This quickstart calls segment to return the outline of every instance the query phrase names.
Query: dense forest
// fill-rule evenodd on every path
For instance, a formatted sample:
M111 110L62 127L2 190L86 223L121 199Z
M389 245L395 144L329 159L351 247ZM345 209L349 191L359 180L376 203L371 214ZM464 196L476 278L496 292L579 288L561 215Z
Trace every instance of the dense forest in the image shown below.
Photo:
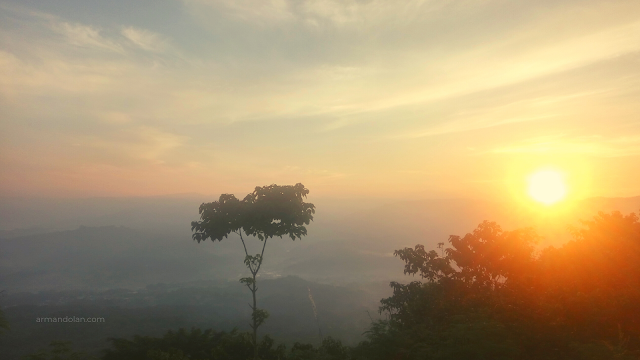
M258 347L260 359L439 359L638 359L640 351L640 223L637 214L599 213L571 230L572 240L559 247L536 248L539 235L531 228L506 231L494 222L484 222L465 236L452 236L437 248L429 250L420 245L395 251L395 255L405 263L405 271L422 279L405 284L392 282L393 295L381 300L379 311L384 317L380 320L372 319L363 341L354 346L347 346L339 339L326 336L320 343L310 344L303 343L281 344L268 335L261 336ZM185 359L248 359L253 357L252 333L236 330L179 328L158 336L138 336L109 339L109 346L96 356L74 350L73 343L55 342L23 359L122 359L174 360ZM1 325L5 336L10 325L3 321Z

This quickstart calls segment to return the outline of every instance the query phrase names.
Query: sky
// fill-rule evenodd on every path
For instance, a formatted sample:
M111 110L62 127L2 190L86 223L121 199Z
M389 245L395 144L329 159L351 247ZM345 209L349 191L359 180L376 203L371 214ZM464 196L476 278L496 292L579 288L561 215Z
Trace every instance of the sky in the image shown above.
M322 0L140 0L136 1L60 0L0 1L0 196L81 197L110 196L147 196L187 193L249 193L256 185L304 183L313 195L335 197L424 198L517 198L524 193L526 177L539 168L554 168L566 177L571 197L640 196L640 1L564 0L515 1L511 0L342 1Z

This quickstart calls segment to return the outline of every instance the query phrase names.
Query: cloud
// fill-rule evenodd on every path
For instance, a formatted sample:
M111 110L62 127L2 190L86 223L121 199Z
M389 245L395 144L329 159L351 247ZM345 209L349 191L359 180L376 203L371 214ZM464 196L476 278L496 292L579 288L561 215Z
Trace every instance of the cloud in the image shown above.
M400 2L393 2L382 0L370 0L366 1L352 0L305 0L301 1L293 0L270 0L257 2L249 0L182 0L188 7L201 9L206 8L222 13L238 20L260 26L278 26L284 23L297 24L307 27L312 30L321 27L329 26L336 27L357 26L374 27L395 18L392 22L404 23L413 21L421 14L432 12L451 5L444 1L413 0Z
M475 120L465 119L453 122L449 122L439 126L436 126L427 130L409 134L402 136L408 138L416 138L440 135L490 128L503 125L540 120L545 120L557 116L556 114L547 114L549 115L544 115L529 117L519 117L499 119L489 118Z
M145 29L140 29L129 26L122 29L121 34L136 46L148 51L155 52L164 52L167 48L167 41L157 34Z
M81 142L80 146L86 150L89 154L110 154L98 162L121 167L136 166L141 163L158 164L175 163L173 153L186 144L189 139L189 136L179 135L149 126L133 126L113 132L109 137L104 137L88 136ZM95 163L97 159L90 156L89 161ZM178 163L182 164L185 162L181 161Z
M80 24L72 24L65 22L61 22L59 23L54 23L52 27L56 31L65 36L68 42L73 45L81 47L87 47L120 53L124 53L124 49L122 45L115 41L106 38L100 35L100 31L94 27Z
M54 16L43 17L39 15L50 23L50 27L57 33L63 35L69 44L79 47L125 54L130 49L141 49L145 51L156 53L162 53L167 51L171 47L168 39L159 34L146 29L129 26L122 26L118 34L113 28L108 31L89 25L62 21Z
M635 156L640 155L640 136L633 136L605 137L597 135L593 136L571 138L564 136L558 136L550 138L535 138L524 141L520 143L494 148L489 152L496 154L549 154L564 155L568 154L577 155L588 155L600 157L616 157Z
M284 0L267 0L258 2L247 0L183 0L185 4L192 6L196 5L205 6L218 11L222 11L240 20L253 22L261 20L266 22L279 21L291 19L293 15L290 10L288 2Z

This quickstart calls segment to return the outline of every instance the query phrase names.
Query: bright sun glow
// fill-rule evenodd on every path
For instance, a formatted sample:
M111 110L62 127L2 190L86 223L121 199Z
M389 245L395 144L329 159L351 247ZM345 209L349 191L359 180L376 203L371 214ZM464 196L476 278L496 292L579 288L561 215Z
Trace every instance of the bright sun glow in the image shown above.
M552 170L541 170L536 172L529 177L529 184L528 191L530 196L537 201L549 205L553 204L561 200L565 197L567 192L565 183L563 177L559 172Z

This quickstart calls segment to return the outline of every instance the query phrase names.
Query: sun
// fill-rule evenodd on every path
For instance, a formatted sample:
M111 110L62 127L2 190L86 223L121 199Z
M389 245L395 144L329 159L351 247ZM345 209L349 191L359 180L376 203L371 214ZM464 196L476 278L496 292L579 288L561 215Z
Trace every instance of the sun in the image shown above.
M565 198L567 190L563 176L560 172L553 170L539 170L531 175L528 180L529 185L528 190L529 195L536 201L547 205L551 205Z

